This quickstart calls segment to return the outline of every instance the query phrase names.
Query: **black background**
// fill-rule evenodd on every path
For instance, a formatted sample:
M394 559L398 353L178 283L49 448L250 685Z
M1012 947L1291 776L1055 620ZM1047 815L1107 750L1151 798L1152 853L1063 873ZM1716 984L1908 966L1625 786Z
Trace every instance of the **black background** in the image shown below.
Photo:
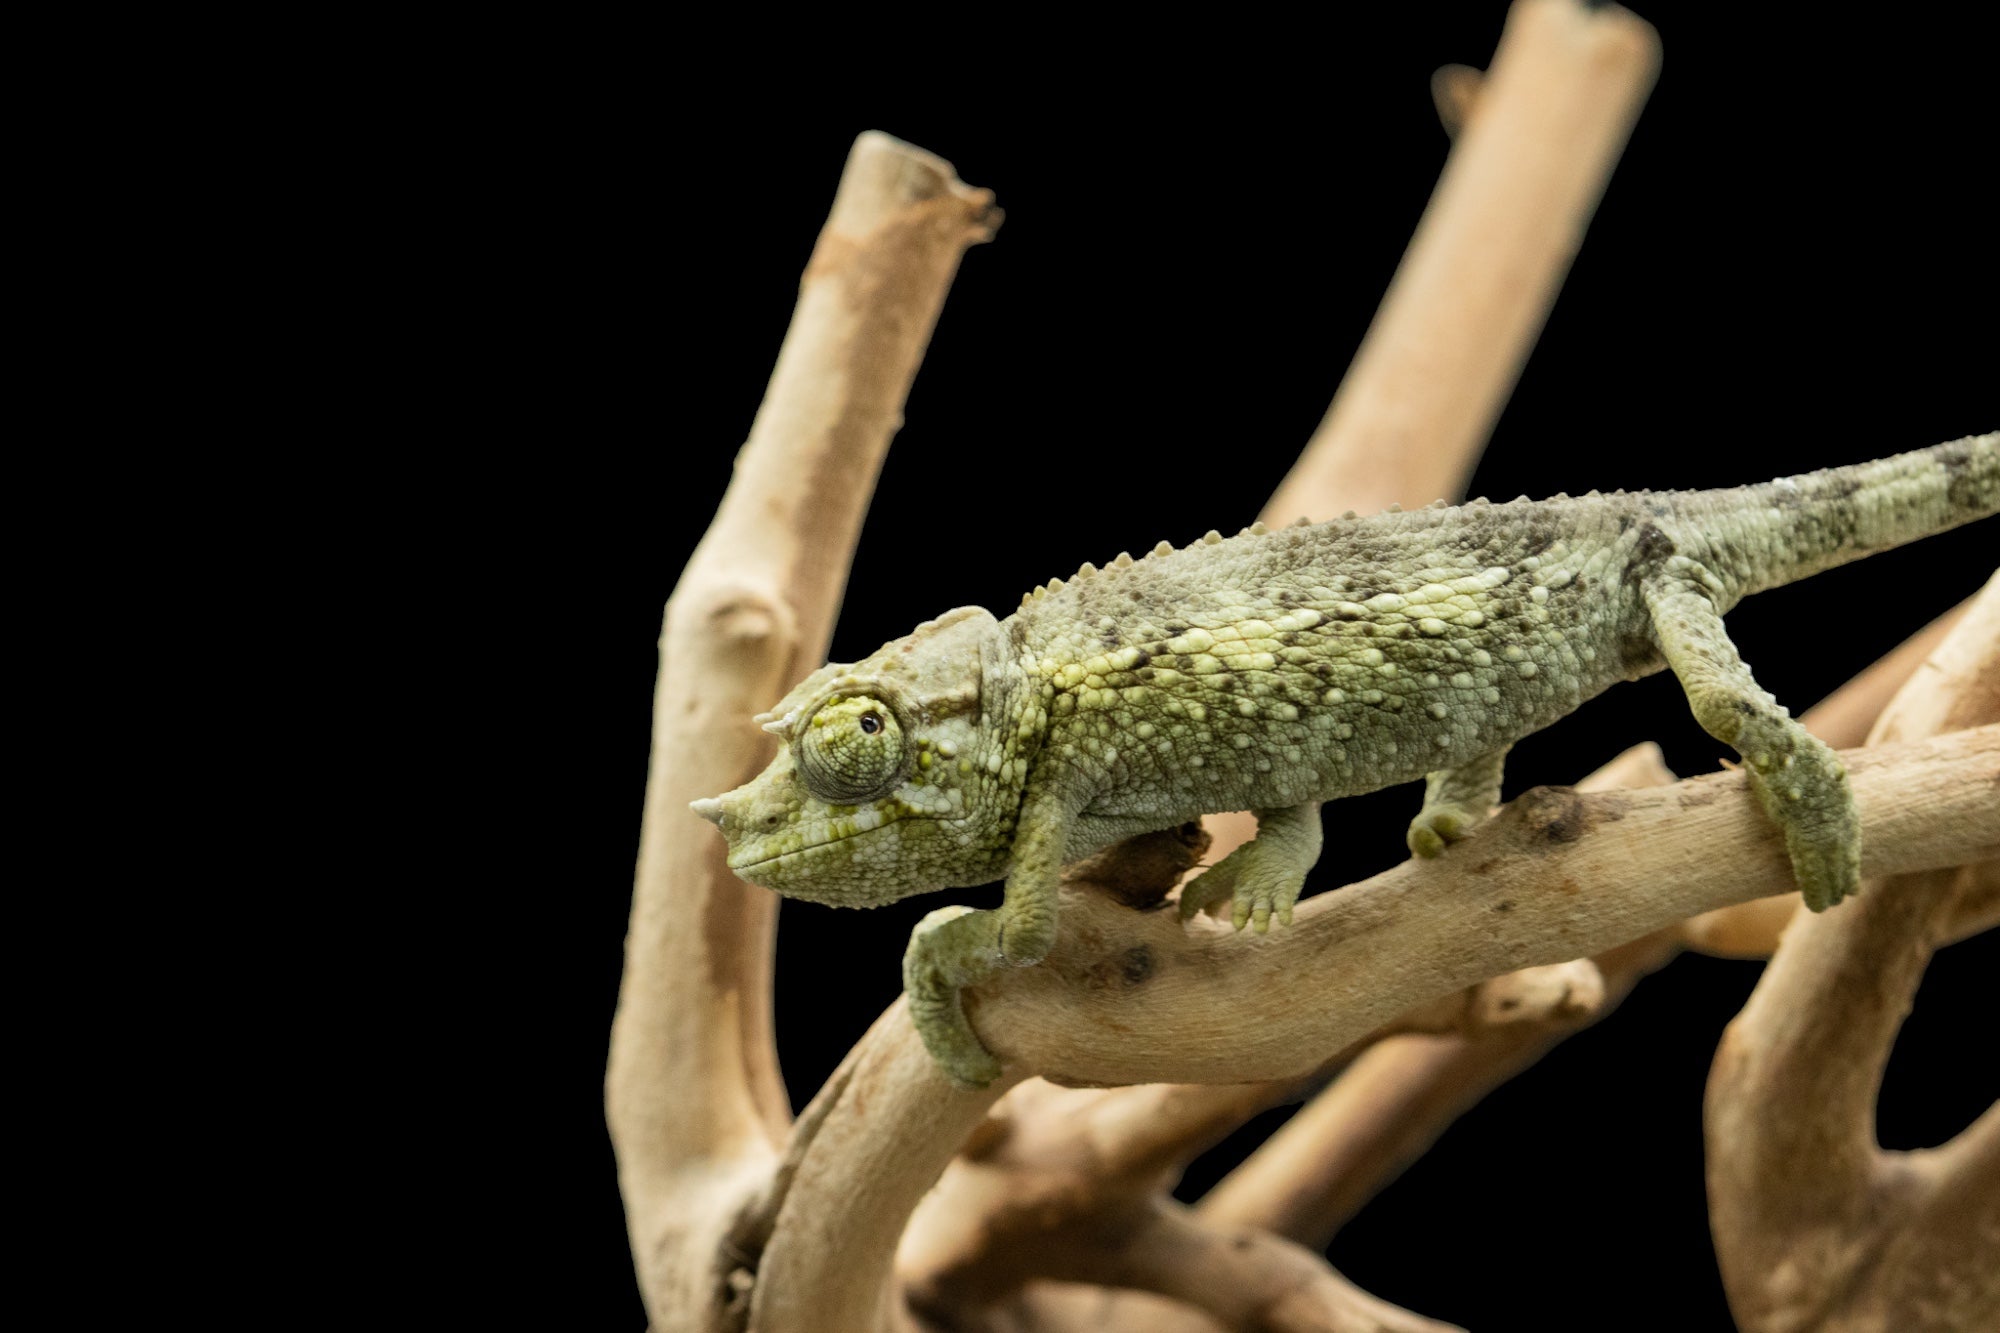
M851 658L954 604L1012 609L1023 589L1082 563L1248 523L1318 422L1422 210L1448 147L1427 91L1438 64L1485 64L1500 33L1500 6L1454 5L1226 34L1169 24L1091 35L995 15L906 44L869 32L773 31L805 64L763 56L761 40L569 31L471 79L481 91L407 125L360 221L402 228L397 294L384 319L377 374L421 385L426 407L395 422L413 478L441 486L439 546L406 580L446 633L446 669L423 684L441 713L491 698L466 749L419 776L443 784L475 764L495 799L449 839L505 849L472 887L492 988L425 1030L443 1053L466 1028L501 1028L493 1055L440 1056L438 1155L457 1156L498 1124L505 1147L471 1151L501 1248L445 1285L504 1291L502 1311L549 1301L552 1327L638 1329L642 1323L601 1109L601 1082L637 838L659 611L727 481L786 326L801 273L855 133L879 127L945 156L1008 211L997 241L967 253L892 448L856 559L832 652ZM1858 21L1681 5L1645 8L1665 42L1664 72L1471 489L1486 496L1734 484L1908 449L1995 427L1994 113L1984 44L1930 10ZM1686 957L1472 1113L1334 1241L1334 1264L1381 1297L1476 1328L1604 1326L1604 1301L1682 1330L1728 1326L1706 1230L1698 1109L1713 1044L1756 980L1756 965ZM1991 522L1755 599L1731 617L1731 631L1767 689L1801 710L1973 590L1997 562ZM945 898L927 897L866 914L787 903L778 940L777 1017L786 1082L801 1105L895 993L908 928ZM1948 1137L2000 1093L1982 1029L2000 953L1991 937L1940 954L1901 1039L1882 1094L1882 1140L1901 1148ZM1514 751L1506 792L1575 779L1634 742L1656 738L1679 773L1711 771L1719 757L1666 677L1621 687ZM1411 787L1331 806L1320 890L1393 863L1419 794ZM1283 1117L1272 1114L1194 1168L1182 1193L1192 1198Z

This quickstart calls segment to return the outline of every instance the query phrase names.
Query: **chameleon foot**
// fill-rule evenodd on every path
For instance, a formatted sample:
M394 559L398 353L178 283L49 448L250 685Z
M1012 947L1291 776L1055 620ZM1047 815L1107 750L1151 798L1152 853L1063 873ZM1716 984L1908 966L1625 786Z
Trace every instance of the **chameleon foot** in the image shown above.
M998 913L954 905L930 913L915 927L904 960L904 980L912 1021L929 1052L952 1081L966 1087L984 1087L1000 1075L1001 1064L982 1044L966 1018L959 990L992 975L1003 963L997 944Z
M1448 845L1461 839L1482 820L1461 806L1446 804L1426 807L1408 826L1406 841L1411 852L1416 856L1428 859L1438 857Z
M1843 767L1831 749L1794 722L1760 718L1746 727L1738 742L1748 769L1751 787L1762 808L1783 833L1796 880L1808 909L1819 912L1860 891L1860 836L1858 816Z
M1257 811L1259 834L1183 887L1178 914L1183 922L1212 904L1233 898L1232 922L1237 931L1250 924L1257 933L1265 933L1274 917L1280 925L1289 925L1306 876L1317 860L1322 843L1317 803L1276 810Z
M1500 797L1506 751L1505 747L1477 757L1454 769L1441 770L1428 774L1423 808L1407 828L1406 842L1413 855L1427 859L1439 856L1448 845L1463 838L1484 819Z

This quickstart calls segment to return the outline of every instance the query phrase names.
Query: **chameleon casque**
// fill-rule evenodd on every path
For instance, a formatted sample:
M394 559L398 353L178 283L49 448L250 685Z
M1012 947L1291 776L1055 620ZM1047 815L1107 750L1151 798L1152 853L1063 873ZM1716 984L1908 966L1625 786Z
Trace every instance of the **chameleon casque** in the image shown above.
M736 874L788 896L855 908L1006 877L1000 909L942 908L917 926L903 964L912 1016L930 1051L954 1080L979 1086L1000 1072L966 1020L958 992L1003 968L1040 962L1055 939L1061 867L1125 838L1221 811L1254 810L1259 834L1183 887L1182 917L1232 897L1234 925L1285 923L1321 847L1320 802L1425 777L1424 805L1408 829L1413 852L1435 857L1497 805L1507 748L1616 683L1671 668L1703 729L1741 754L1756 799L1781 830L1806 904L1821 911L1858 889L1860 828L1840 762L1755 682L1721 620L1743 597L2000 511L2000 432L1874 461L1737 488L1443 506L1203 539L1036 587L1005 620L975 606L950 611L857 663L819 669L758 720L786 742L766 770L746 786L693 806L725 834Z

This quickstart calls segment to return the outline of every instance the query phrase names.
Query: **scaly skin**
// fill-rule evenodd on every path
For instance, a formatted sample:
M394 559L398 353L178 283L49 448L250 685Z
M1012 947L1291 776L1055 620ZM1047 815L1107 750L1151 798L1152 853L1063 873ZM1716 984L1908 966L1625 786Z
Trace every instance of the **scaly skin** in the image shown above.
M917 927L904 965L913 1018L931 1051L955 1080L983 1085L1000 1071L966 1022L958 993L1004 966L1038 963L1053 943L1061 866L1122 839L1224 810L1256 810L1260 835L1183 889L1183 914L1233 896L1235 925L1285 923L1320 846L1318 803L1427 777L1425 805L1409 829L1412 850L1433 857L1483 819L1498 799L1505 750L1615 683L1671 667L1704 728L1742 754L1759 804L1781 828L1807 905L1820 911L1858 888L1859 825L1839 761L1759 688L1728 639L1720 617L1746 595L2000 511L2000 432L1868 463L1742 488L1472 504L1204 539L1036 588L1008 619L961 607L853 665L828 665L795 688L763 721L788 743L757 780L694 808L724 831L738 875L787 895L843 906L872 906L939 888L1008 880L1000 910L941 909Z

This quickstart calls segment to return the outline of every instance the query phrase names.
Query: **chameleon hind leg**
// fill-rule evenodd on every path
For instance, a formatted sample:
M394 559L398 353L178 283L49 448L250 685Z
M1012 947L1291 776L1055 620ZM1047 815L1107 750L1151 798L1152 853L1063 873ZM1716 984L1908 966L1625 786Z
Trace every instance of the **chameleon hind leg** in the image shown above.
M1499 800L1505 759L1509 748L1504 746L1455 768L1428 774L1422 810L1410 823L1405 837L1410 850L1419 857L1432 858L1441 854L1447 845L1464 837L1475 826L1486 819Z
M1183 922L1213 903L1233 898L1232 922L1239 931L1247 924L1263 934L1274 916L1281 925L1288 925L1306 876L1320 856L1323 835L1317 802L1288 807L1252 811L1258 821L1258 833L1183 887L1178 913Z
M1055 939L1062 861L1072 816L1057 802L1031 798L1023 804L1002 906L995 911L953 906L929 913L915 928L904 958L904 980L912 1021L932 1056L953 1081L972 1088L986 1085L999 1076L1002 1066L976 1035L965 1014L961 992L1007 967L1033 965L1045 958Z
M1677 561L1678 567L1648 581L1643 588L1656 644L1683 686L1696 719L1710 735L1735 749L1743 760L1751 789L1765 813L1782 831L1797 883L1808 908L1821 911L1859 890L1860 838L1858 815L1843 767L1830 748L1805 730L1775 699L1758 685L1729 638L1708 586L1707 572L1691 562Z

